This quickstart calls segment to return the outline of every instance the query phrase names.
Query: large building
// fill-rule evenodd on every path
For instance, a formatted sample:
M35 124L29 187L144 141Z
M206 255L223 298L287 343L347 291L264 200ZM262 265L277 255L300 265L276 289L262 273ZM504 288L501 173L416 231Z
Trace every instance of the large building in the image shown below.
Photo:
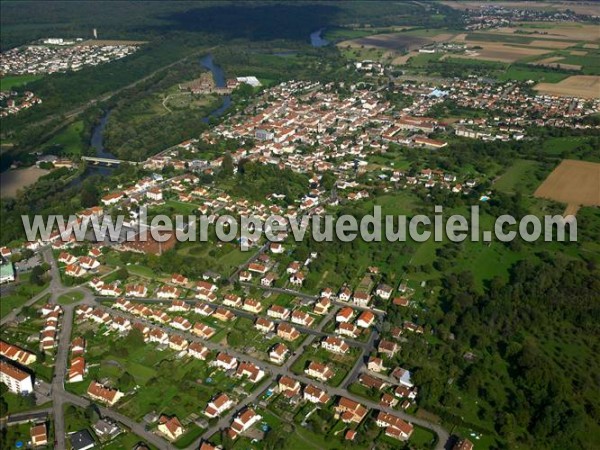
M8 387L9 391L18 394L27 394L33 392L33 384L31 375L23 370L5 361L0 361L0 381Z

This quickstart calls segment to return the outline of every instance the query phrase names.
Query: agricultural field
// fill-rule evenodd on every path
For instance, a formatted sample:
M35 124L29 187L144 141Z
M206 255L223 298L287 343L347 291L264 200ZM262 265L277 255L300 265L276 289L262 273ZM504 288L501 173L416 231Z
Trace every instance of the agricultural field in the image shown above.
M557 83L539 83L535 86L535 90L543 94L591 98L598 98L600 87L600 76L580 75L573 75Z
M546 179L535 192L536 197L551 199L568 205L567 209L573 214L576 212L579 206L600 206L600 164L589 162L570 160L564 160Z

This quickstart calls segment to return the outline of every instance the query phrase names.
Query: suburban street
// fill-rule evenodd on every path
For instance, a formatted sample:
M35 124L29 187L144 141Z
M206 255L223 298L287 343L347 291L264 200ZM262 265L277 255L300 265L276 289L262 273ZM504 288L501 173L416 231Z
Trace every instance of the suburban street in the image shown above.
M50 266L52 280L46 289L25 304L30 306L48 293L52 294L49 302L56 304L61 295L76 292L82 293L85 297L77 302L62 306L63 312L57 346L54 373L51 385L52 406L51 410L54 420L56 448L65 450L67 439L64 414L65 406L71 404L84 408L91 403L89 399L75 395L65 390L64 385L68 364L74 312L78 305L86 304L106 310L113 316L119 316L160 328L169 333L178 333L190 342L199 342L214 352L226 352L240 361L246 361L261 367L267 375L261 382L262 387L243 399L235 408L222 416L215 425L207 429L187 450L196 449L203 440L229 426L234 416L246 406L255 403L268 387L281 376L289 376L304 384L313 384L328 393L331 397L344 396L375 410L381 410L395 415L405 420L431 430L438 436L437 450L442 450L449 438L449 434L442 426L408 414L403 411L389 408L350 393L345 388L357 379L365 364L365 358L373 349L379 337L378 329L381 323L382 314L375 311L378 319L367 342L363 342L347 339L347 344L359 348L360 354L352 369L346 376L339 387L333 387L306 376L293 373L290 368L302 354L304 350L312 345L317 338L329 335L322 330L333 319L344 302L334 301L333 306L314 329L293 324L305 337L304 341L283 365L278 366L222 344L204 340L188 332L174 329L167 325L160 325L126 312L106 307L99 302L113 299L96 297L88 288L80 286L71 288L64 287L61 282L59 270L50 248L46 247L42 251L44 259ZM170 450L174 448L171 444L161 437L147 430L144 425L133 420L108 407L98 407L101 414L123 424L142 439L160 449ZM260 287L266 290L293 295L305 301L314 301L316 297L290 289ZM213 307L226 308L239 316L254 320L258 317L250 312L228 307L211 302L203 302ZM21 309L17 309L2 320L3 324L14 319ZM151 304L166 303L163 299L144 299L139 302ZM248 260L251 261L267 247L263 247ZM276 323L283 322L279 320L272 320Z

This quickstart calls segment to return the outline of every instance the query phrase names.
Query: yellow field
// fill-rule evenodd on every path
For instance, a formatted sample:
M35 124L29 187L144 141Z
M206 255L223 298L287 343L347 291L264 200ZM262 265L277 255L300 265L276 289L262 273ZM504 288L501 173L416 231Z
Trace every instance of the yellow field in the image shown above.
M600 40L600 31L598 26L571 22L552 23L544 22L525 22L518 26L499 28L491 31L486 30L485 33L498 34L504 35L509 34L513 35L519 30L519 36L528 37L538 40L565 40L594 42Z
M561 96L569 96L587 98L600 98L600 76L580 75L576 75L567 78L557 83L540 83L535 86L535 89L539 92L545 94Z
M555 169L550 174L538 188L533 195L537 197L549 199L568 204L566 213L574 214L580 206L600 206L600 164L596 163L574 160L563 160L559 166Z

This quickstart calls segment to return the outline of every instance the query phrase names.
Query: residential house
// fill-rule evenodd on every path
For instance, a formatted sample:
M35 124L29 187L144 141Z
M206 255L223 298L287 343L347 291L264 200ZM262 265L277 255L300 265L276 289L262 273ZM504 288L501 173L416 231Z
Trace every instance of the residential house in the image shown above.
M258 317L255 322L255 328L260 331L264 333L268 333L274 331L275 327L274 323L270 320L267 319L263 317Z
M204 411L204 413L207 417L212 418L217 417L229 409L234 406L235 403L231 400L227 394L222 393L215 396L208 404Z
M334 374L333 370L326 365L314 361L310 361L308 365L304 372L309 376L318 379L323 382L325 382L332 378Z
M368 412L367 408L361 404L355 401L348 398L342 396L338 401L338 403L335 407L336 413L344 423L352 423L359 424L366 416Z
M184 434L184 429L182 425L176 416L169 417L165 415L161 415L159 419L158 431L170 440L173 441L177 440L180 436Z
M223 370L234 370L237 366L238 362L236 358L224 352L219 352L216 357L210 364L215 367L219 368Z
M323 390L313 385L309 384L304 389L303 394L303 398L308 401L315 404L326 404L330 400L330 396Z
M87 391L87 395L93 400L99 401L109 406L113 406L117 401L125 395L117 389L113 389L106 387L95 381L92 381L89 386Z
M383 354L389 357L393 357L399 349L399 345L396 343L392 341L382 339L379 343L378 346L378 352Z
M289 341L293 341L297 339L300 335L297 329L288 323L280 323L277 327L277 335L283 339Z
M331 352L341 354L346 354L349 349L349 345L343 340L337 337L328 336L323 340L321 342L321 347Z
M289 318L290 314L290 310L279 305L272 305L267 311L267 315L274 318L282 320L286 320Z
M289 398L293 397L300 394L301 387L300 383L296 380L290 377L286 376L281 376L278 383L279 392L285 396Z
M309 327L313 324L314 320L313 316L312 318L308 313L298 310L296 310L292 312L291 318L291 322L305 327Z
M356 322L356 326L367 329L368 328L373 324L375 320L375 315L370 311L366 310L361 313Z
M276 343L272 348L269 353L269 360L277 364L283 364L286 358L289 353L289 349L285 344L281 343Z
M206 359L209 354L209 351L207 347L206 347L200 343L196 342L191 342L193 343L190 343L187 350L189 355L197 359L203 360L207 360Z

